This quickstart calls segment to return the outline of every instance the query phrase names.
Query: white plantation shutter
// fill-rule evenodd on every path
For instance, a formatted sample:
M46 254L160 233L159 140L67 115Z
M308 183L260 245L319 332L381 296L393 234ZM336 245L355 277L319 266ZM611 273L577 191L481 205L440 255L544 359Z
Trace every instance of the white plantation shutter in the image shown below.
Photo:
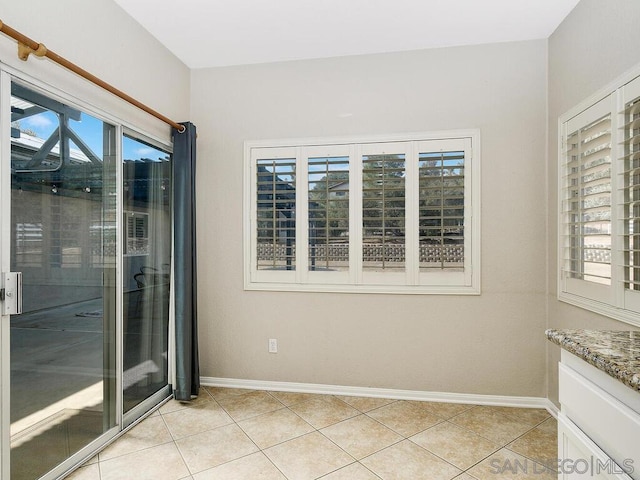
M560 149L559 188L560 215L558 245L559 274L558 299L616 319L640 326L640 65L584 102L560 117L559 126Z
M378 272L398 270L405 271L405 253L406 219L405 156L402 152L398 154L376 154L362 155L362 200L363 204L362 213L363 237L363 269Z
M342 285L350 283L354 260L351 253L353 241L352 226L354 220L351 212L353 207L352 191L354 182L350 172L353 167L353 148L348 145L325 145L323 146L308 146L301 149L299 169L306 172L306 192L300 195L306 195L306 221L301 219L300 233L306 233L306 250L301 257L302 261L306 262L305 273L300 275L298 281L322 285Z
M383 141L384 138L337 141L317 139L296 142L291 140L263 142L245 146L245 207L245 230L248 243L245 247L245 285L246 289L395 293L479 293L480 213L479 155L471 156L474 141L479 153L479 133L475 131L447 132L443 139L435 134Z
M636 79L623 87L623 104L622 119L620 131L621 136L620 147L620 163L622 171L621 191L623 210L622 222L623 226L622 239L624 280L623 278L625 308L640 311L640 79Z
M563 265L564 284L567 291L601 301L607 301L611 294L612 264L612 166L611 151L612 147L611 98L609 96L565 123L564 152L564 167L562 199L563 228L561 242Z
M474 262L476 267L480 267L477 255L477 225L474 226L474 208L472 180L477 163L473 157L472 141L468 138L423 141L418 144L417 169L417 222L418 276L420 283L438 283L442 285L471 285L473 281Z
M251 165L248 171L252 187L249 201L251 205L251 262L250 269L252 281L259 282L282 281L290 282L295 280L298 261L297 256L297 192L298 188L296 148L262 148L251 151Z
M464 165L465 155L464 151L439 151L419 154L419 216L420 268L425 271L432 269L462 269L464 265L465 218Z
M256 176L258 193L257 204L257 233L259 253L257 260L257 269L275 269L295 270L295 222L296 200L295 196L296 184L295 163L295 159L258 159Z
M308 157L308 205L309 219L308 223L309 233L308 237L309 247L309 271L320 271L344 270L349 268L349 156L344 156Z
M148 236L149 224L149 217L148 213L127 211L125 213L126 222L125 225L125 231L126 241L124 247L124 254L129 256L136 255L149 255L149 240Z

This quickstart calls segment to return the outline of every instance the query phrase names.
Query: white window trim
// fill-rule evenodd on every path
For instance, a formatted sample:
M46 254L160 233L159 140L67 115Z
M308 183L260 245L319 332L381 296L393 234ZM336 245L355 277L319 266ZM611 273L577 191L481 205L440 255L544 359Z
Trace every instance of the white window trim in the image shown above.
M624 227L622 223L623 203L621 180L624 170L618 145L624 140L620 127L624 122L625 89L630 82L640 79L640 63L559 117L558 122L558 137L557 154L558 161L557 190L558 194L557 205L557 297L560 301L636 326L640 326L640 293L624 289L625 276L623 252L624 246ZM595 284L578 286L578 288L567 288L566 283L570 279L564 278L564 257L562 237L565 225L564 221L563 206L564 145L567 132L567 123L611 95L611 98L611 180L612 184L611 285L603 298L601 286ZM591 282L572 280L586 284Z
M480 256L481 250L480 207L480 165L481 149L479 129L355 137L336 137L246 141L244 147L243 237L244 259L244 290L356 293L471 295L480 295ZM465 259L470 259L465 269L463 284L458 280L443 280L436 284L416 284L429 273L407 274L412 284L399 280L397 284L365 282L360 264L362 255L361 247L362 227L356 220L360 215L362 199L356 195L350 203L350 235L355 241L350 242L350 273L347 283L319 280L316 272L307 272L306 248L297 249L296 271L277 272L284 280L279 282L274 278L264 281L256 280L252 261L255 248L254 222L256 197L253 150L260 148L284 149L299 149L297 157L302 158L301 149L328 146L347 146L353 159L360 154L360 147L369 143L381 143L460 140L470 141L469 156L465 160L465 216L467 220L465 239ZM308 233L304 222L296 222L298 242L306 242ZM350 183L357 186L361 181L360 172L355 170L355 162L351 162ZM459 272L434 272L433 278L450 274ZM414 188L407 187L407 198L416 193ZM306 182L302 181L297 185L306 191Z

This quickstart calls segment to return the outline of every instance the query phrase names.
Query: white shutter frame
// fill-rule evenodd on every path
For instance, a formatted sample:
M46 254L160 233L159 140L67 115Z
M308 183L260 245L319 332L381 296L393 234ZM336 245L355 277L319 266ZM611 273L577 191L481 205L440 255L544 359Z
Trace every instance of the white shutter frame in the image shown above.
M480 130L452 131L351 138L297 139L245 142L244 222L245 236L245 290L258 290L324 292L472 295L480 294ZM418 262L419 214L417 184L413 186L418 169L418 142L432 140L450 142L457 146L463 138L470 145L465 151L465 179L464 186L465 208L464 230L471 246L465 245L465 257L471 256L463 272L430 272L420 274ZM409 212L405 217L405 245L410 251L405 253L405 268L401 271L363 272L362 192L362 155L381 153L400 153L399 148L405 153L405 164L416 163L405 170L405 207ZM314 151L325 151L329 148L349 153L349 271L345 282L343 272L308 271L308 195L307 160ZM256 160L260 157L264 159L276 155L296 159L296 270L257 270L257 173ZM294 148L296 155L290 153Z
M359 174L362 182L363 168L363 159L365 156L380 155L403 155L404 159L405 207L405 222L404 226L405 230L405 239L404 243L405 253L404 263L406 267L401 271L387 271L379 272L367 271L363 265L361 277L362 285L410 285L407 270L408 266L407 255L408 246L406 241L409 234L407 222L411 212L407 210L410 208L407 196L407 185L410 181L407 177L407 166L410 161L411 146L411 142L386 142L384 143L369 143L361 146L359 159L360 169ZM362 226L363 208L359 213L360 225ZM364 244L364 237L361 243Z
M630 269L640 262L640 255L631 264L626 253L626 238L630 234L628 224L635 218L628 208L626 192L640 184L636 181L630 182L627 176L631 171L629 161L640 161L640 148L635 152L628 150L630 130L633 130L633 145L640 144L640 117L629 122L627 108L631 102L640 98L640 68L639 64L567 112L558 119L558 212L558 300L640 327L640 290L628 289ZM579 128L580 123L595 119L609 112L611 120L611 285L608 292L603 293L600 285L585 286L585 282L569 277L566 271L564 246L566 219L563 203L566 199L565 171L566 165L564 141L571 132ZM636 203L639 199L635 195L628 200ZM639 250L640 244L633 246L634 251ZM640 103L637 110L633 113L640 113ZM639 283L640 278L634 278L635 282Z
M562 294L570 294L608 304L614 303L615 267L611 257L610 262L609 284L607 285L584 279L575 278L571 276L570 262L572 262L571 253L572 249L578 248L567 243L572 238L576 238L581 242L580 251L589 249L585 244L586 234L582 231L583 219L582 206L578 212L581 216L580 220L576 223L569 220L569 202L583 203L584 197L583 168L586 163L582 161L585 154L578 144L577 159L578 172L574 173L567 172L573 161L568 158L569 146L566 139L578 133L578 140L581 140L581 131L603 118L610 117L610 134L613 138L615 130L615 116L612 112L615 108L615 95L609 94L593 105L586 108L576 115L569 119L564 121L560 128L561 141L559 151L560 166L559 171L559 203L560 207L559 218L558 252L562 276L559 286ZM615 142L610 141L609 163L611 171L609 181L611 187L610 223L612 231L609 236L612 250L614 245L616 223L614 218L615 206L615 174L613 170L615 162ZM580 253L579 262L581 266L581 271L576 273L588 277L595 278L582 269L588 262L584 260L584 253ZM570 233L570 228L576 225L582 230L577 236ZM578 184L574 185L567 184L571 177L578 178ZM576 199L570 196L570 193L577 190L580 196Z
M250 227L250 248L251 248L249 260L250 283L271 283L275 284L282 283L295 282L298 268L297 264L295 270L281 271L257 270L257 213L256 209L257 201L257 191L256 187L257 169L257 163L258 159L274 159L297 158L298 153L298 149L287 147L266 147L264 148L254 148L250 150L250 178L251 184L250 191L251 193L249 211L251 212ZM296 229L298 222L296 218Z
M464 253L463 272L445 270L424 272L420 271L420 263L417 263L418 284L425 285L435 284L442 285L463 285L471 287L473 284L473 259L479 259L478 249L474 245L473 238L479 243L479 235L474 235L474 198L473 194L474 190L479 190L479 186L474 185L475 174L472 148L474 137L466 137L457 139L431 140L417 142L417 155L422 153L464 151L464 219L463 223Z
M316 146L302 147L300 157L302 162L300 166L300 172L304 172L307 177L304 179L305 187L305 192L300 194L304 198L305 206L308 212L308 176L309 174L308 163L309 158L326 157L347 157L349 160L349 178L348 182L351 184L353 178L352 171L352 164L354 160L352 155L353 151L351 145L324 145L322 146ZM309 270L308 254L309 242L308 230L309 226L308 215L305 215L306 219L304 222L299 222L305 231L304 238L301 237L301 246L303 241L305 246L304 253L305 259L300 264L300 269L305 271L304 280L305 283L322 285L341 284L347 284L351 283L350 267L348 271L313 271ZM351 266L351 241L352 233L351 229L352 221L352 215L351 208L349 208L349 263ZM353 193L350 187L349 196L349 205L351 205Z

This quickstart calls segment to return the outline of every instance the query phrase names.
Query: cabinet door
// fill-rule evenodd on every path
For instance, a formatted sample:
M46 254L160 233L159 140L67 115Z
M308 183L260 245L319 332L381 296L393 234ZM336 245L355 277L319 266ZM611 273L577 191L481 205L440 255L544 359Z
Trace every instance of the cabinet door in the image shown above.
M622 467L618 465L610 458L588 437L561 412L558 418L558 450L559 454L558 473L559 480L589 479L606 480L633 480ZM632 465L627 465L625 470L633 473Z

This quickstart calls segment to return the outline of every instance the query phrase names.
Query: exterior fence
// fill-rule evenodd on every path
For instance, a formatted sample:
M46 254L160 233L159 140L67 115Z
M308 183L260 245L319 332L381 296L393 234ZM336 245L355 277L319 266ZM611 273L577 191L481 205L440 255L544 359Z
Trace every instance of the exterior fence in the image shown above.
M596 263L611 264L611 245L588 245L583 251L583 261L589 263Z
M441 262L452 263L462 263L464 259L464 246L456 244L435 245L429 244L421 244L419 250L420 263L437 263ZM384 244L364 243L363 248L363 262L404 262L405 256L405 246L401 244ZM348 262L348 253L349 248L348 244L318 244L310 248L310 255L320 260L332 262ZM287 257L287 248L285 244L258 243L257 248L258 261L284 261ZM295 257L295 245L289 248L289 258Z

